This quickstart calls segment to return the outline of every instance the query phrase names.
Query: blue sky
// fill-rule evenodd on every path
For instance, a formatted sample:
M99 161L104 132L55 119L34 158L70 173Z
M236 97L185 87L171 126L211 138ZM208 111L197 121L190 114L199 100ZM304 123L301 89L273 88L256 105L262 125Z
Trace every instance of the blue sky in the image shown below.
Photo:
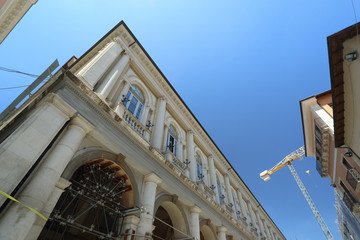
M273 166L289 153L303 145L299 100L325 91L330 88L326 37L356 22L351 1L327 0L309 1L251 0L204 1L172 0L127 0L88 1L80 0L40 0L30 10L0 46L0 66L39 75L56 57L62 66L73 55L79 57L121 20L126 23L222 151L286 237L291 240L313 240L324 239L322 232L289 171L285 168L275 174L269 182L263 182L259 177L260 172ZM333 192L328 179L321 179L316 171L314 158L305 158L294 165L335 238L341 239L337 231ZM30 84L34 79L26 76L0 71L0 88ZM1 90L0 109L1 111L20 93L22 89ZM360 6L356 3L356 13Z

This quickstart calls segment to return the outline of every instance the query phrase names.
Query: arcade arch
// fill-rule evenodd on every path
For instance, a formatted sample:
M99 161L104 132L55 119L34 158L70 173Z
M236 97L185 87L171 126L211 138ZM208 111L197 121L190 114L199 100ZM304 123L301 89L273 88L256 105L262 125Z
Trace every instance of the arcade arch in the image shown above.
M122 221L125 216L125 212L132 212L137 213L133 189L133 185L127 173L120 165L112 160L104 158L97 158L83 162L73 173L70 179L71 185L62 193L38 239L71 240L86 239L90 240L105 239L117 239L121 236L122 228Z

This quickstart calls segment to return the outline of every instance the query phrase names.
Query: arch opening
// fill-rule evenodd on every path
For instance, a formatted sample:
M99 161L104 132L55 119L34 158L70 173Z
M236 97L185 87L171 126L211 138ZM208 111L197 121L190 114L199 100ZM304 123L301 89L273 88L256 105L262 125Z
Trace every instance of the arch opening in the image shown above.
M38 239L71 240L78 240L85 239L89 240L108 239L117 239L121 236L122 226L122 220L125 216L125 212L128 212L134 209L134 200L132 186L130 181L126 173L119 165L112 161L104 159L97 159L86 162L75 171L70 180L71 186L67 187L60 197Z

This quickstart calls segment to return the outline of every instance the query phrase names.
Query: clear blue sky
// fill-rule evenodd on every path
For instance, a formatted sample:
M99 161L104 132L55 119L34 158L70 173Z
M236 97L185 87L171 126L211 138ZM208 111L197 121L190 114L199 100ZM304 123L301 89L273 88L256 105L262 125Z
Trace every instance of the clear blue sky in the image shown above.
M214 140L286 237L291 240L317 240L325 238L288 169L277 172L267 184L258 178L260 172L273 166L285 156L303 144L302 130L299 106L299 100L325 91L330 88L326 37L354 23L355 19L351 1L327 0L309 1L251 0L236 1L140 0L123 1L117 0L95 1L75 0L40 0L30 10L0 46L0 66L35 74L40 74L56 57L62 65L73 55L79 57L121 20L123 19ZM307 158L294 164L312 197L336 239L341 239L337 231L333 189L329 185L329 180L320 178L316 171L314 158ZM34 79L26 76L0 71L0 88L30 84ZM23 89L0 91L0 110L4 109ZM310 175L305 174L306 169L311 171ZM357 13L360 6L357 1Z

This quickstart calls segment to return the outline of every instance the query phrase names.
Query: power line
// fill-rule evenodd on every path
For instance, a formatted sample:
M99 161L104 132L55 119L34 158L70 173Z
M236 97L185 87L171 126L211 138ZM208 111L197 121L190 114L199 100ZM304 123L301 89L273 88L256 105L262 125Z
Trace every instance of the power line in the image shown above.
M8 72L21 74L32 77L36 78L40 76L38 75L32 74L16 70L3 67L0 67L0 71L4 71ZM10 87L0 88L0 90L7 90L21 88L27 87L30 85L23 85L21 86L16 86Z
M0 67L0 70L3 71L15 73L21 74L36 78L37 77L39 77L39 75L38 75L27 73L20 71L16 70L3 67Z
M6 90L20 88L27 87L30 85L24 85L22 86L16 86L12 87L0 88L0 90Z

